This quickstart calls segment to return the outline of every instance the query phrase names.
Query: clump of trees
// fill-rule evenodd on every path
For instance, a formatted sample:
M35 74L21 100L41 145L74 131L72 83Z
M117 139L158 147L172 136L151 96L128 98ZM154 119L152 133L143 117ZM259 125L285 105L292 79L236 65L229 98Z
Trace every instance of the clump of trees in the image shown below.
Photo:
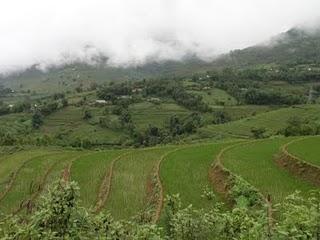
M62 108L68 106L68 101L65 97L65 93L56 93L46 99L48 100L42 101L38 100L36 103L32 103L32 101L28 98L20 102L16 102L12 105L6 104L2 101L0 101L0 116L3 115L13 113L29 112L35 109L41 112L41 114L45 116L49 115L60 108ZM5 92L8 93L12 91L11 89L6 89ZM1 91L1 84L0 86L0 93ZM1 97L1 92L0 95Z
M245 103L249 104L262 105L293 105L306 103L307 99L303 96L299 96L291 94L285 93L287 94L284 94L278 91L270 90L250 89L246 91L245 92L243 96Z
M0 116L3 115L9 114L11 111L10 107L7 105L5 105L1 100L0 103Z
M254 138L257 139L265 138L266 128L262 127L253 127L251 130L251 132Z
M196 112L184 117L180 117L176 115L171 116L168 120L164 127L162 128L155 126L150 125L145 131L141 131L135 130L132 134L134 141L135 146L153 146L157 144L163 143L167 143L175 139L177 139L181 136L191 134L195 132L198 128L202 126L202 119L200 115Z
M147 96L165 97L169 97L173 99L180 105L185 107L190 110L202 112L208 112L212 109L203 101L201 96L197 95L187 92L181 81L171 79L169 80L152 80L146 81L145 85L144 94Z
M194 76L193 80L198 82L200 81L204 81L208 84L224 90L237 99L238 103L261 105L288 105L303 104L307 102L307 93L292 93L283 89L279 90L267 89L268 82L275 81L285 81L292 84L315 81L316 79L320 79L320 71L316 68L309 68L305 66L301 67L299 65L295 66L282 65L277 67L272 67L258 68L254 67L244 68L225 68L221 70L209 71L206 75L210 77L204 77Z
M189 92L183 87L182 82L176 79L158 79L156 80L144 80L139 82L133 83L123 83L108 85L101 86L97 91L97 96L102 99L106 100L118 105L119 101L127 100L131 104L139 99L135 96L140 93L143 97L153 97L170 98L176 101L176 103L186 108L194 111L205 112L211 111L210 107L205 103L203 101L201 96L193 94Z
M274 240L297 239L318 239L320 232L320 192L312 192L309 198L304 198L298 193L291 195L281 204L274 207L278 215L273 220L274 224L270 224L270 220L266 207L252 208L245 206L238 207L228 210L220 203L216 201L214 197L205 198L213 204L210 210L194 209L191 205L184 208L180 200L179 195L167 196L165 203L163 227L145 221L138 217L128 220L117 221L109 213L94 214L79 206L79 189L76 183L59 181L52 186L35 207L28 215L20 216L0 216L0 239L20 239L91 239L130 240L147 239L160 240L164 239L181 240L197 240L210 239L214 240L249 239L261 240L268 239Z
M229 122L232 120L230 115L225 111L221 110L217 110L213 112L213 118L212 123L215 124L221 124Z
M320 125L317 123L313 121L310 121L310 120L297 117L293 117L288 120L287 125L284 129L280 130L280 132L279 133L286 136L300 136L315 135L319 135L320 133Z
M29 100L24 100L26 101L18 102L12 105L6 104L2 101L0 101L0 116L12 113L14 113L29 112L31 109L31 104Z
M4 87L0 82L0 97L3 97L11 93L12 93L12 89Z

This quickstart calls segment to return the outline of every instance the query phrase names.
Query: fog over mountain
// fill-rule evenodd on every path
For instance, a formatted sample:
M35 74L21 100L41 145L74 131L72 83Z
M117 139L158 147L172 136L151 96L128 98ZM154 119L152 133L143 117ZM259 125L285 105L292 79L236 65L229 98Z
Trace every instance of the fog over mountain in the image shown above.
M247 47L264 41L271 37L287 30L294 26L307 26L311 30L316 27L320 16L320 0L223 0L139 0L135 1L127 0L58 0L54 1L44 0L9 0L1 3L0 28L0 72L3 73L26 68L38 62L40 70L50 66L78 61L93 64L104 55L108 64L114 66L123 66L143 64L149 60L178 60L187 55L194 55L204 60L211 60L219 54L234 49Z

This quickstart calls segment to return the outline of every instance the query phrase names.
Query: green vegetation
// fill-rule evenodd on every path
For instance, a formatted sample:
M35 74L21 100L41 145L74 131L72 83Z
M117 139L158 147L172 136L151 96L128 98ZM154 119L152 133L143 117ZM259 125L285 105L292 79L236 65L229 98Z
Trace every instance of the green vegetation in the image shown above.
M132 116L132 120L136 125L138 129L146 129L150 125L158 127L163 127L165 123L172 115L176 115L180 117L185 117L191 112L180 106L174 103L164 103L156 104L148 102L144 102L142 103L132 104L129 109Z
M71 169L71 180L78 182L81 190L80 193L81 205L82 205L88 208L95 207L99 193L100 188L104 178L106 174L109 174L110 169L110 165L113 159L117 158L121 153L121 151L104 151L94 153L86 152L82 153L78 158L73 161Z
M215 106L219 105L224 106L229 106L236 105L237 103L236 99L224 91L220 89L216 88L210 89L212 88L207 89L205 88L200 91L198 90L192 90L190 91L191 93L200 95L203 99L203 101L209 105L210 106Z
M300 136L315 135L319 135L320 133L320 125L318 119L318 117L314 116L314 120L313 121L307 118L301 118L301 116L297 116L290 118L287 122L287 126L283 129L280 131L283 135L288 136Z
M89 66L77 63L41 72L34 67L15 75L0 77L0 211L11 216L6 218L0 217L0 238L9 239L171 239L175 240L212 239L268 239L273 240L296 239L319 239L319 194L308 192L317 188L307 182L283 169L280 161L275 161L281 147L295 139L288 147L289 152L307 162L320 166L319 158L320 110L320 91L319 32L309 33L294 28L281 36L272 47L257 46L229 53L209 64L193 58L180 62L149 63L144 66L123 68L104 67L106 59L101 59L101 66ZM43 200L38 197L57 179L65 180L55 184ZM228 171L210 168L216 158ZM222 151L242 139L247 141ZM215 191L223 194L216 196ZM79 183L79 190L74 181Z
M57 113L52 114L45 119L43 125L40 130L42 134L43 133L48 135L55 139L55 141L62 145L68 145L68 143L74 146L78 146L80 147L86 144L106 145L111 144L117 144L120 140L125 134L117 129L102 128L99 124L99 117L103 117L102 109L91 108L91 114L93 115L91 119L87 121L83 118L84 110L80 107L70 106L63 109L56 112ZM89 142L89 136L91 137Z
M299 140L295 142L294 142L288 146L288 151L292 154L296 156L305 161L315 165L320 166L320 149L319 147L320 139L317 135L316 137L310 137Z
M75 183L57 182L43 198L38 205L35 213L27 215L22 222L18 217L0 218L0 237L7 239L87 239L156 239L191 240L210 239L214 240L241 239L274 239L278 240L287 239L300 239L306 237L316 239L319 234L319 220L320 216L319 205L319 192L313 192L310 199L304 199L298 193L287 197L285 203L277 207L278 219L271 220L276 224L271 224L270 216L262 209L236 208L232 210L223 210L219 204L213 203L212 211L196 210L191 207L183 208L180 200L177 195L167 197L165 215L166 221L163 229L158 226L136 220L118 221L113 219L111 215L107 214L94 215L79 206L79 189Z
M106 209L111 212L115 219L127 219L136 215L140 212L147 211L149 206L148 199L153 196L148 196L152 187L152 183L158 161L160 162L161 156L174 149L173 147L162 148L139 150L133 151L122 157L115 163L113 171L114 171L112 179L110 195L106 205Z
M225 153L223 156L222 164L233 173L240 176L254 186L266 196L270 195L273 202L278 203L283 201L285 197L293 193L298 190L305 194L313 188L310 184L294 177L284 170L278 167L274 160L278 153L281 146L291 140L284 138L277 139L261 140L234 147Z
M30 151L18 151L18 152L11 155L5 154L4 153L1 157L0 164L1 164L0 173L1 184L0 185L0 193L3 193L7 184L8 184L13 175L24 163L25 162L37 156L39 156L43 154L43 150L32 150Z
M170 154L164 159L161 165L161 177L163 184L165 195L170 195L179 194L182 201L185 205L191 204L196 208L202 208L204 209L212 207L212 203L206 197L202 197L206 188L210 186L210 183L208 179L208 172L211 164L221 149L232 143L221 143L219 144L208 144L185 147Z
M268 136L275 135L288 125L286 124L290 118L297 116L315 121L320 118L320 110L318 105L302 105L304 106L284 108L281 109L259 114L255 116L219 125L213 125L204 127L201 131L207 132L212 135L217 134L226 135L241 136L248 137L252 136L251 130L255 127L257 128L262 127L266 129L266 135Z
M63 153L49 153L41 156L36 156L26 163L24 167L20 170L13 183L12 188L5 196L1 202L1 210L8 213L15 211L21 208L26 203L31 200L33 196L43 189L46 183L48 178L48 174L52 171L56 164L66 161L72 157L72 153L65 152Z

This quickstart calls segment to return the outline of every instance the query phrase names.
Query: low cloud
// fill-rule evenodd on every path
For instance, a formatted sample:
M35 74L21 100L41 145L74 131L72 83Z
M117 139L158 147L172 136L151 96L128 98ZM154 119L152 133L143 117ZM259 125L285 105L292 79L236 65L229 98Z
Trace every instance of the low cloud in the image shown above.
M187 54L193 54L205 60L209 60L221 53L255 44L265 40L296 25L315 26L319 19L320 0L314 0L183 0L67 0L57 0L53 1L45 0L11 0L1 2L0 27L0 72L6 72L25 68L37 62L42 70L51 65L57 65L76 61L80 61L94 64L100 56L108 56L108 64L116 66L138 65L145 63L148 59L159 60L179 60Z

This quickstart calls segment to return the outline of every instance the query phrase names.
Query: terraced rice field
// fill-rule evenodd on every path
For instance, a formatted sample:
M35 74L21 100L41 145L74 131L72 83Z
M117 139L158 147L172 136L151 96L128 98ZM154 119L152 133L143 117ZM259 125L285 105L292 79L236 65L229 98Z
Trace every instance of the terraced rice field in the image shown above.
M157 164L163 155L175 149L175 147L165 147L163 148L159 148L139 150L133 151L129 154L122 157L115 163L113 171L113 176L111 184L111 190L110 195L107 201L106 208L117 219L126 219L134 216L145 209L148 202L148 198L147 194L150 183L155 173Z
M279 152L280 147L293 139L289 138L280 138L276 139L271 139L253 142L247 144L236 146L225 152L222 158L222 164L233 173L243 178L258 189L262 193L266 196L269 194L275 203L281 202L285 197L297 190L299 190L303 193L307 193L309 190L314 189L312 185L292 175L278 166L275 162L274 159Z
M163 127L165 123L169 118L169 117L173 115L177 115L181 117L187 116L190 112L190 111L174 103L162 103L157 105L149 102L142 103L137 103L132 105L129 109L132 116L133 121L139 129L146 129L150 124L159 127Z
M161 213L161 200L168 194L180 194L181 199L184 206L191 204L196 208L204 208L209 209L212 203L202 196L206 187L212 187L208 177L210 166L222 150L230 146L221 156L222 164L233 173L243 178L265 195L270 194L274 203L279 203L288 195L297 190L301 191L305 194L315 186L283 169L276 163L275 158L283 145L294 140L299 139L289 145L289 152L315 164L318 163L318 145L320 137L302 138L278 138L244 142L240 144L236 141L175 146L139 149L92 151L87 150L79 151L72 151L61 148L45 148L22 150L12 154L7 154L0 157L0 212L11 213L21 208L25 209L36 201L39 193L44 191L48 185L57 179L62 178L78 182L81 196L81 205L96 211L108 211L117 219L128 219L150 208L150 201L156 199L152 206L156 213ZM161 182L160 191L154 196L155 184Z
M35 150L33 151L21 151L11 155L7 155L1 156L0 161L0 195L5 190L6 186L10 181L10 180L13 175L23 164L26 161L42 154L43 154L41 150Z
M118 142L121 137L125 135L122 131L118 131L107 128L102 128L99 124L99 117L103 117L102 109L93 108L93 107L89 109L93 116L89 122L83 119L84 110L81 107L69 106L53 113L49 116L45 118L43 126L40 129L41 133L51 135L60 135L62 139L68 139L73 140L78 138L83 139L87 139L90 135L90 140L95 141L102 144L110 144Z
M21 169L14 180L11 189L4 197L1 202L0 210L4 212L12 212L18 210L23 204L27 202L43 189L48 180L50 175L53 174L54 176L55 169L57 165L73 157L73 152L65 152L61 153L53 152L48 152L40 156L36 156L27 161Z
M31 114L14 113L12 114L8 114L0 117L0 130L4 133L9 133L15 135L15 134L28 133L31 131L31 126L30 128L31 122Z
M288 146L288 151L295 156L307 162L315 165L320 167L320 136L315 136L317 137L308 137L304 138L301 140L296 141L292 143Z
M208 208L212 203L205 198L201 197L206 186L211 187L208 178L208 171L214 159L221 149L233 143L221 143L219 144L210 144L186 147L179 150L168 155L163 161L161 165L161 178L164 190L164 195L180 194L182 202L186 206L190 204L197 208Z
M80 189L80 193L81 205L82 205L88 208L94 208L96 204L100 188L105 176L109 174L110 169L112 161L123 153L123 151L118 151L114 151L90 152L85 152L79 157L73 161L71 169L71 180L76 181L79 185Z

